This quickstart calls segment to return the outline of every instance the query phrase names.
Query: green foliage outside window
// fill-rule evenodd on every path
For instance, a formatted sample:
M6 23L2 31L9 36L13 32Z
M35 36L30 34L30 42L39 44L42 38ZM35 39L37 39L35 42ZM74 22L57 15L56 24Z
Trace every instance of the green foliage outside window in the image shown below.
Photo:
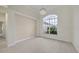
M56 34L57 34L57 30L56 26L51 26L53 27L49 27L47 28L47 32L45 33Z

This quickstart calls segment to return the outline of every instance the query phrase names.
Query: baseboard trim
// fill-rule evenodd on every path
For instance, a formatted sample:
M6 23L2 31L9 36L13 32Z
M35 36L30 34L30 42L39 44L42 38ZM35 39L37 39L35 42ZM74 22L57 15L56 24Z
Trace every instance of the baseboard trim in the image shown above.
M18 43L22 42L22 41L34 38L36 36L31 36L23 39L21 39L9 44L8 47L10 47L16 45Z

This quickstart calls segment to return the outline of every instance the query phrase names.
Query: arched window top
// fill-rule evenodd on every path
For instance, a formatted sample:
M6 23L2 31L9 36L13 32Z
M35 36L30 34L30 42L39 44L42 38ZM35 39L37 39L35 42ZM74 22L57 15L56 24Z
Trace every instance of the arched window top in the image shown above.
M58 18L57 20L58 16L56 15L48 15L43 18L43 22L48 24L57 25L57 22Z
M48 15L43 18L44 19L56 18L59 16L56 15Z

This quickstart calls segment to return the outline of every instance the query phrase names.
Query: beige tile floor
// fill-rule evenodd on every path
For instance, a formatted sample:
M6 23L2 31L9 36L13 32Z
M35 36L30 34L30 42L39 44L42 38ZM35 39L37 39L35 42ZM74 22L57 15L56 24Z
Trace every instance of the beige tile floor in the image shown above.
M1 50L0 51L0 52L4 53L2 52L9 53L73 53L77 52L74 47L71 43L62 42L62 41L53 40L42 38L36 38L32 39L26 40L16 44L16 45L9 47L6 48Z

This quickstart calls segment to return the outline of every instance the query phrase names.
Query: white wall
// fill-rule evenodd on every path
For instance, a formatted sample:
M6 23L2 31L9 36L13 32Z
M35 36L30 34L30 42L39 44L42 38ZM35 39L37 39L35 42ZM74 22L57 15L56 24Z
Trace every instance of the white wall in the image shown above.
M35 35L35 20L32 19L21 15L15 14L16 20L16 36L17 40L27 39L29 37L34 37Z
M48 10L47 11L48 14L46 15L50 14L54 14L58 15L58 35L51 35L50 38L64 41L71 42L72 42L72 34L73 36L72 31L72 27L73 29L72 22L72 8L64 6L65 7L55 8L51 7L51 10ZM42 16L39 17L41 17L37 22L37 36L41 36L49 38L49 35L43 34L42 30L43 32L42 27ZM47 8L49 9L49 7ZM52 10L52 8L53 8L53 9Z
M16 27L15 23L16 25L15 18L15 11L14 11L10 9L8 9L8 11L6 15L7 19L6 17L6 38L8 46L16 41Z
M74 31L73 35L74 33L73 39L74 37L73 43L78 52L79 52L79 6L75 6L74 9L73 19L74 21L73 26L74 30L73 33Z
M69 42L72 42L73 33L71 32L73 32L72 28L73 30L73 26L72 13L72 8L68 7L63 7L59 12L58 10L59 14L58 18L59 16L58 21L58 39L61 40Z
M32 36L35 35L35 18L30 16L28 16L28 15L23 13L10 8L9 6L8 8L7 11L8 9L7 15L6 26L6 30L7 28L6 33L8 35L6 35L8 46L14 45L15 44L20 41L22 41L22 39L25 40L23 39L27 39L27 38Z

